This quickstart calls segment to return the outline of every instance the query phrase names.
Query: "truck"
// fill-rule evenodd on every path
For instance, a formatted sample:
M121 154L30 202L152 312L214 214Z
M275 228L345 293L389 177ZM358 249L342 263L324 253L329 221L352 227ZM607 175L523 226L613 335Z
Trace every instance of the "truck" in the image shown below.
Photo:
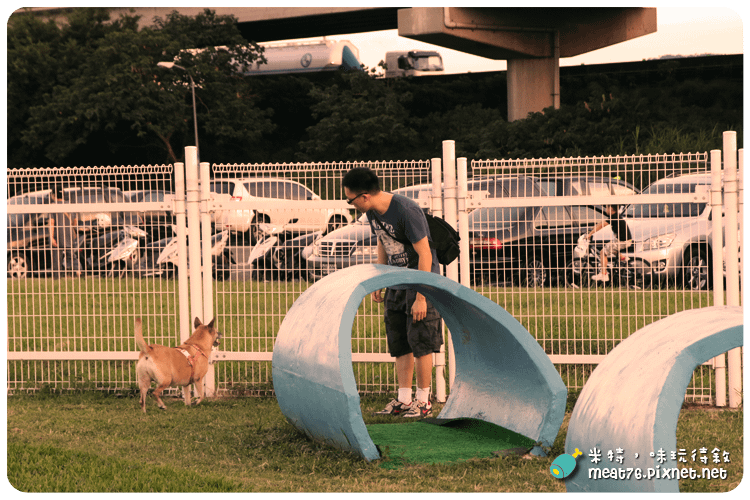
M342 70L362 70L359 58L359 50L351 42L344 40L340 41L322 40L309 42L275 43L264 43L258 44L264 47L264 53L267 63L261 64L257 62L250 67L244 68L243 75L265 75L299 73L310 73Z
M417 76L442 74L444 70L442 58L439 52L433 51L423 51L414 50L410 51L392 51L386 52L386 67L385 78L393 78L409 76Z

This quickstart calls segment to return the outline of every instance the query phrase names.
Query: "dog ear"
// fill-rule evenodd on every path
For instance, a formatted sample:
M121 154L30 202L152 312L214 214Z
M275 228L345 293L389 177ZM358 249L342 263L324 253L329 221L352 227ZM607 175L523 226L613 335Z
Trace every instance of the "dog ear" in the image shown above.
M197 328L203 324L197 316L194 321L194 328L198 329Z
M213 329L215 320L215 318L213 318L206 326L209 328Z

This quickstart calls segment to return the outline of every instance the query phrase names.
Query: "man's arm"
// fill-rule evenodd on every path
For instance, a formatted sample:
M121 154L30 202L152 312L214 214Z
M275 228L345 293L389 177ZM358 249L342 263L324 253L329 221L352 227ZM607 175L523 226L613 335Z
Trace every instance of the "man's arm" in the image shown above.
M430 272L432 268L432 253L430 247L428 238L424 236L424 238L413 244L413 246L418 255L418 269L422 271ZM413 319L415 322L423 320L426 316L427 307L426 303L426 299L421 293L417 293L415 302L412 308Z
M379 238L377 238L377 264L381 264L385 265L388 261L386 251ZM380 289L375 291L371 294L372 298L375 302L381 303L384 299Z

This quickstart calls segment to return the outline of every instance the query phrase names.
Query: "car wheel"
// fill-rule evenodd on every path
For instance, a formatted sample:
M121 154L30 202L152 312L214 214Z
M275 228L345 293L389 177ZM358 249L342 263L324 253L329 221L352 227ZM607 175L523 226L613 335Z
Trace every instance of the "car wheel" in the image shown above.
M694 291L707 290L710 288L710 275L709 262L706 253L703 249L696 248L692 248L688 250L686 261L687 265L685 271L684 283L687 288Z
M564 280L565 278L565 286L577 289L582 288L589 287L591 283L590 278L591 274L586 260L581 259L573 259L566 265Z
M535 257L528 260L525 268L522 272L524 273L524 284L528 287L541 287L545 285L548 279L548 272L540 258Z
M628 286L637 289L646 289L650 287L652 282L651 269L649 265L641 261L628 262L628 271L629 281Z
M30 264L26 256L21 253L12 253L8 255L7 273L7 277L13 279L20 279L27 278L30 273Z

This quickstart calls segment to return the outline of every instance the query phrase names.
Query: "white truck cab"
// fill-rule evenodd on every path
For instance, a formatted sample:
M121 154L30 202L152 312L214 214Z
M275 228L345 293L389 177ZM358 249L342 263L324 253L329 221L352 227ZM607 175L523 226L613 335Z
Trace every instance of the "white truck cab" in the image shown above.
M391 78L409 76L416 76L442 74L444 70L442 58L439 52L431 51L417 51L399 52L386 52L386 69L385 78Z

